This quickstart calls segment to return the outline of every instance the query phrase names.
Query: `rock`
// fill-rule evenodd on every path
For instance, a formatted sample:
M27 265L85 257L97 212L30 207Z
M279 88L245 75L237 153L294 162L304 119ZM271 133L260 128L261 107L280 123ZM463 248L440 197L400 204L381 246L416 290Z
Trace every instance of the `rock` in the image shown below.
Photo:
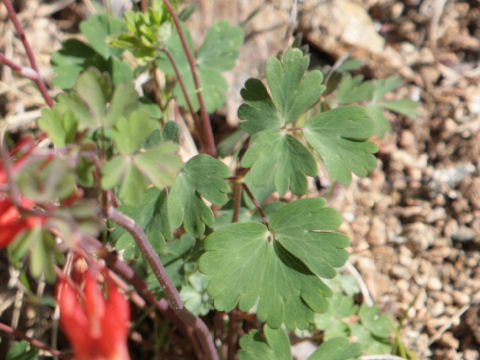
M408 241L415 247L417 251L423 251L434 245L436 240L437 236L433 227L420 222L417 222L412 224L407 225L404 231L404 235Z
M427 289L433 291L438 291L442 289L442 282L436 277L431 277L427 282Z

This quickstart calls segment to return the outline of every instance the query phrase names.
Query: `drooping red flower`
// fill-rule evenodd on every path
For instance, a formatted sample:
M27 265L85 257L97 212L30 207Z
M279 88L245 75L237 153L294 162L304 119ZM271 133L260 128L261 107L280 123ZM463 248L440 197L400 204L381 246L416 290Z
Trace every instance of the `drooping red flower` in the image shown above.
M75 280L63 278L57 283L56 297L60 310L60 323L74 351L74 360L129 360L129 355L127 345L130 317L130 310L129 303L125 297L118 289L108 275L104 274L107 295L104 291L97 278L91 270L86 270L71 277Z

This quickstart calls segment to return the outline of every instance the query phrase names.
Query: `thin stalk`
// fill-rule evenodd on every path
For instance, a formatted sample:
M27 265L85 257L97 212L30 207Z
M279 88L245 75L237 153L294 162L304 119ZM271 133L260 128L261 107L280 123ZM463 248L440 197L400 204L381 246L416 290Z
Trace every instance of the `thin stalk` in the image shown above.
M140 250L152 269L164 291L170 305L173 310L181 320L192 327L195 331L202 347L202 354L197 354L201 358L205 358L211 360L218 360L218 355L208 329L203 321L188 311L185 307L176 288L166 272L161 262L159 257L148 240L142 228L136 224L134 220L110 206L106 211L107 218L119 225L129 232L135 240Z
M234 223L238 222L240 213L243 188L241 180L235 179L234 181L233 202L233 210L232 223Z
M34 80L41 93L48 105L48 106L52 107L54 106L54 102L52 98L49 94L45 83L40 74L33 51L26 37L22 26L18 18L15 10L10 0L3 0L10 18L14 25L16 29L18 35L26 51L31 66L36 74L36 79L25 75L20 72L22 75Z
M197 114L194 110L184 82L181 74L170 52L164 47L160 50L165 53L169 60L175 72L176 76L185 98L187 105L192 116L196 127L201 135L202 131L202 125L199 119ZM202 149L205 145L205 140L200 134L199 139Z
M63 352L52 348L48 345L36 339L30 337L26 335L22 332L18 330L13 328L10 326L0 322L0 330L13 335L18 338L20 338L27 341L34 346L41 349L46 351L57 357L65 359L71 358Z
M172 17L180 39L188 60L191 70L197 96L200 108L200 114L202 122L203 132L208 146L206 150L208 154L214 157L216 156L216 149L211 125L207 111L204 102L201 88L196 68L195 60L189 48L178 17L172 5L169 0L163 0L163 2Z
M257 209L257 210L261 216L264 223L267 227L267 228L271 229L270 228L268 221L264 212L261 206L256 199L251 191L245 183L242 183L242 185L244 189L247 193L253 203Z

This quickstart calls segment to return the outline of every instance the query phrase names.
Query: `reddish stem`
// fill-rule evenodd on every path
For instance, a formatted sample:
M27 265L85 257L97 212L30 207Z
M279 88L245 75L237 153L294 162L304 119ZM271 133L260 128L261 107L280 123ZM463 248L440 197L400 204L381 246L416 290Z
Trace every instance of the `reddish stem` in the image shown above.
M195 87L195 92L196 92L200 108L200 112L203 128L203 132L208 144L207 151L208 154L214 157L216 156L216 149L211 124L206 109L203 98L201 87L196 69L195 60L190 50L183 32L180 21L174 9L169 0L163 0L166 7L172 17L180 39L188 60L191 70Z
M141 227L131 218L112 207L108 207L106 211L107 218L119 225L129 232L135 240L138 247L149 264L163 289L168 301L178 317L185 323L189 325L195 330L202 347L202 353L198 355L200 359L218 360L218 355L216 351L215 346L209 332L208 328L202 320L191 313L185 307L176 288L169 277L164 268L157 253L152 246Z
M47 351L53 355L61 358L68 359L69 357L64 352L52 348L48 345L38 340L32 338L26 335L22 332L7 325L3 323L0 323L0 330L12 334L16 337L20 338L27 341L34 346L43 350Z
M2 55L3 59L0 60L7 65L11 67L22 75L33 80L36 84L45 100L50 107L54 107L54 102L52 98L48 93L46 85L44 81L41 77L35 58L34 54L30 45L26 37L22 26L18 18L15 10L10 0L3 0L10 18L13 23L15 27L19 37L25 49L30 63L30 64L36 74L33 78L33 71L27 71L27 74L31 72L32 76L25 75L25 69L29 69L21 67L22 71L16 70L10 65L14 63L10 61L10 64L4 62L5 57Z
M251 191L245 183L242 183L242 185L244 189L257 209L257 210L261 216L264 223L267 227L268 228L269 228L269 224L267 220L266 216L261 206L256 199Z

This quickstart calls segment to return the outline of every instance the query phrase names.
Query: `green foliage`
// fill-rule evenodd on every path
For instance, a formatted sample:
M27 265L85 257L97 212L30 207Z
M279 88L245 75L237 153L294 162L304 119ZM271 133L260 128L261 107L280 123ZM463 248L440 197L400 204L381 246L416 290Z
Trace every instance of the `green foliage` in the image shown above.
M354 106L344 106L325 112L319 114L309 119L306 124L304 134L307 141L318 153L325 163L331 178L343 184L349 184L351 181L351 171L360 176L366 176L368 172L374 170L376 166L376 160L373 154L378 150L376 145L367 139L373 135L374 130L373 125L366 112L362 107Z
M344 360L355 359L362 354L362 350L361 346L357 343L353 343L349 344L348 339L344 337L335 337L324 342L307 360Z
M237 26L232 26L225 20L213 24L204 42L201 46L196 54L195 59L199 80L207 111L211 113L223 106L226 100L225 94L228 88L228 85L221 72L231 69L234 66L239 54L239 48L243 41L243 36L241 28ZM189 98L193 106L194 111L198 111L199 107L196 91L189 63L178 34L176 32L171 35L166 44L166 48L172 56L185 84ZM173 67L167 56L163 53L159 53L156 63L166 74L173 76L177 76ZM187 108L187 104L185 98L178 83L173 90L173 94L182 107ZM182 26L189 48L193 54L193 47L190 33L186 26Z
M177 228L183 224L186 231L195 236L201 236L205 231L205 225L211 226L214 221L214 216L212 211L204 202L201 197L216 205L224 205L228 200L229 185L224 179L231 175L229 168L220 161L204 154L201 154L194 157L187 162L183 171L177 178L171 189L168 199L169 218L170 224L173 228Z
M214 299L215 308L229 312L238 304L241 311L249 311L255 307L259 319L267 322L270 327L277 328L284 322L288 328L306 328L311 321L315 312L327 311L327 298L332 293L319 277L330 278L335 275L334 267L343 265L348 254L342 249L349 244L348 238L342 234L331 232L339 226L341 218L336 211L325 206L326 200L317 198L298 200L281 207L271 218L270 227L254 222L232 224L218 229L205 240L205 253L200 259L199 263L201 271L210 277L208 292Z
M34 347L26 340L23 340L18 342L14 342L10 348L6 356L6 360L34 360L38 359L38 349Z
M246 104L241 105L238 112L239 118L244 121L241 125L242 129L252 134L269 129L279 129L296 120L318 101L325 88L321 83L323 79L323 74L317 70L306 72L309 64L309 56L304 56L300 50L294 48L285 53L281 62L276 58L271 58L267 61L266 70L266 76L271 96L261 81L257 79L251 79L246 82L245 87L240 93Z
M255 360L259 359L270 360L291 360L292 358L290 350L290 342L287 335L283 329L273 329L266 325L263 327L264 335L255 330L252 331L248 334L243 336L240 340L240 345L241 349L238 355L240 360Z
M127 31L124 23L121 19L105 14L93 14L85 21L80 24L80 30L88 41L89 45L77 39L69 39L64 42L61 49L53 53L51 61L54 69L58 75L53 79L54 84L64 89L70 89L75 83L77 76L84 70L92 66L102 71L107 71L112 77L114 85L129 81L133 79L133 74L130 67L121 57L122 50L109 46L106 41L109 36Z

